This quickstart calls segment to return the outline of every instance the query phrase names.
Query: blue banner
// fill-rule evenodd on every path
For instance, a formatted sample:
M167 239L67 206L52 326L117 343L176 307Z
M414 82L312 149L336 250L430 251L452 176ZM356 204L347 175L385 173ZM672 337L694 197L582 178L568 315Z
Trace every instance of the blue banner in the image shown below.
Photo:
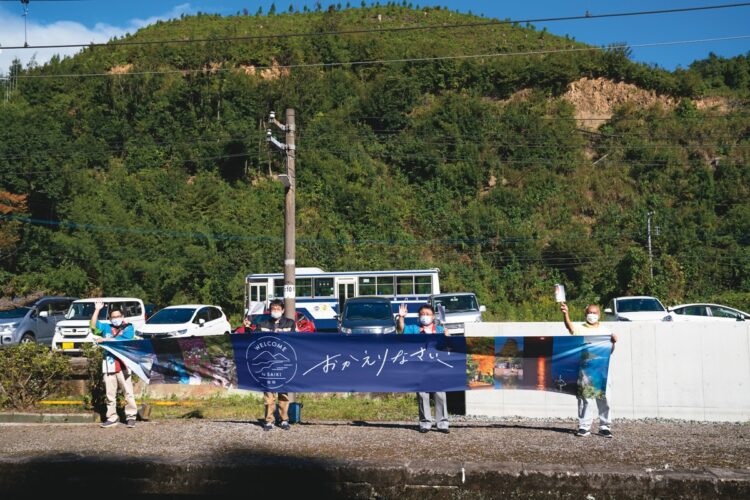
M452 337L433 335L365 335L347 336L339 334L257 334L105 342L100 345L119 358L141 378L150 383L210 384L224 387L273 392L422 392L506 389L545 390L600 398L605 393L611 348L610 336L524 337Z

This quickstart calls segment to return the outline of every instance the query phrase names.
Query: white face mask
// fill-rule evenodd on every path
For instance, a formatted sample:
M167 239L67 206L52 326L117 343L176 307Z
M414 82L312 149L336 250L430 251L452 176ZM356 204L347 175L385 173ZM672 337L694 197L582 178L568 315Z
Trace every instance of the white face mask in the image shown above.
M277 319L281 318L281 317L283 313L282 311L275 311L277 310L271 312L271 314L272 318Z
M121 318L112 318L111 320L111 324L116 327L118 327L122 325L123 321L123 319Z
M590 313L586 314L586 322L589 324L596 324L599 320L599 315L595 313Z
M421 315L419 319L420 323L425 326L432 324L433 320L433 317L428 315Z

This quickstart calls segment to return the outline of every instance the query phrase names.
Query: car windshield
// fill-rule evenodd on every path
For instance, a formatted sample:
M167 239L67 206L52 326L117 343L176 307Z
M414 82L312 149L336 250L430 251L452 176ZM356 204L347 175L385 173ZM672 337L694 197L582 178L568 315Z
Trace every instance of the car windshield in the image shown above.
M392 319L392 311L390 303L378 302L354 302L346 305L345 319L358 321L359 320L383 320Z
M15 308L10 310L0 311L0 319L11 319L22 318L26 316L30 309L25 307Z
M651 298L634 298L630 299L619 299L617 302L617 313L642 312L660 312L665 310L658 300Z
M93 314L95 306L94 302L78 302L72 304L65 316L66 319L71 320L90 320ZM98 320L105 320L107 317L108 305L107 305L99 312Z
M177 308L171 309L167 308L161 310L148 319L146 323L149 324L177 324L189 322L197 309L191 308Z
M437 297L434 299L434 303L436 310L440 305L444 306L446 313L454 313L478 311L479 310L475 296L471 295L455 295L457 296L441 297Z

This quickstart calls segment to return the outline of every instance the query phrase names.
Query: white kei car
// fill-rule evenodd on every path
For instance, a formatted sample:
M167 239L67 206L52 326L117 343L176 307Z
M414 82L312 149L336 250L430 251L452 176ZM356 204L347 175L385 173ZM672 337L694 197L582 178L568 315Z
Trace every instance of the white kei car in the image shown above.
M664 319L664 321L687 322L717 321L739 321L750 320L750 314L744 312L727 306L717 304L705 303L700 303L696 304L685 304L674 306L668 308L669 313Z
M231 326L222 310L219 306L200 304L170 306L160 310L148 319L144 325L137 329L136 335L143 338L156 338L202 336L227 334L231 332Z
M657 321L662 320L669 313L659 300L654 297L648 296L626 296L612 299L604 310L605 316L605 321Z

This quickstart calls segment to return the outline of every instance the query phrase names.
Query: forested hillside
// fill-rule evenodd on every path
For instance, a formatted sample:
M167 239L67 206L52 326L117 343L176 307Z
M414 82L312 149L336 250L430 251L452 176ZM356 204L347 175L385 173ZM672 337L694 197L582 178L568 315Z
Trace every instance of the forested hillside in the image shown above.
M674 72L631 62L624 47L601 50L527 26L508 24L443 27L489 20L439 9L419 9L393 4L380 7L225 17L201 15L156 24L118 41L121 45L88 48L78 55L37 67L9 69L16 87L0 108L0 281L6 298L41 291L74 295L134 295L162 306L188 302L217 303L236 315L241 309L245 274L283 270L283 187L272 175L284 171L283 158L264 142L268 111L295 107L297 118L297 263L329 270L356 270L440 267L444 291L476 291L494 320L559 318L552 299L552 283L564 283L574 303L600 302L621 294L655 294L667 303L712 299L750 310L750 54L726 60L715 56ZM663 98L647 104L624 101L604 118L581 119L580 103L565 96L571 83L583 79L629 83ZM652 215L653 278L647 248L647 213Z

